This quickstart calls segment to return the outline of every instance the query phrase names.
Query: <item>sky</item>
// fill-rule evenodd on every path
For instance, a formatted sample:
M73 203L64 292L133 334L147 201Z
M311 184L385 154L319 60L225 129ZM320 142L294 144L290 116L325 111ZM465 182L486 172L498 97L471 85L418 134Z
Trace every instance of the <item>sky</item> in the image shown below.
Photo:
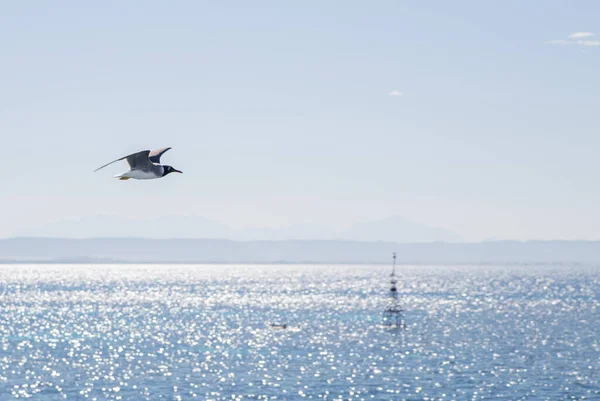
M204 1L4 2L0 20L0 136L3 148L0 181L0 238L31 231L47 224L99 215L145 219L174 215L200 216L239 228L255 226L282 227L297 224L315 224L335 228L394 215L457 233L468 240L503 239L600 239L600 136L597 110L600 103L600 3L594 0L482 1L439 1L358 2ZM117 181L111 176L127 169L122 162L92 174L98 166L135 151L172 146L161 161L185 172L150 181Z

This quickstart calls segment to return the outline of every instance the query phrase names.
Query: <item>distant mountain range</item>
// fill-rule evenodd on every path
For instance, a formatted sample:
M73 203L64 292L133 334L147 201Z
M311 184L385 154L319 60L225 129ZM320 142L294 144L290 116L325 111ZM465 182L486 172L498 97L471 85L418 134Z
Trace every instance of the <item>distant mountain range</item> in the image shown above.
M242 241L195 239L147 239L125 238L70 239L34 238L0 239L0 262L9 263L29 262L80 263L376 263L390 263L392 252L398 252L398 263L429 264L503 264L526 263L600 263L600 241L530 241L526 242L508 241L473 243L426 243L404 244L384 242L330 241L325 240L263 241Z
M376 241L385 241L402 243L415 242L459 242L463 239L453 232L420 224L398 216L393 216L379 221L359 223L347 229L338 231L317 225L293 225L282 228L261 227L241 229L235 229L221 223L201 217L193 216L168 216L145 220L106 216L94 216L76 220L64 221L46 225L29 231L14 233L20 237L83 238L97 238L101 237L122 238L134 237L143 238L185 238L208 239L253 240L327 240Z

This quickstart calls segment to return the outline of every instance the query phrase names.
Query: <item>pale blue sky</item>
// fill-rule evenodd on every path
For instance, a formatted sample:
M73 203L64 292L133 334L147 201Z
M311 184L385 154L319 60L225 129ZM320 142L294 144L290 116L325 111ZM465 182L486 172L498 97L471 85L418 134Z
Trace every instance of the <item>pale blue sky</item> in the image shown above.
M321 2L198 2L118 1L94 3L73 1L36 3L4 2L0 20L0 133L4 150L0 187L0 238L52 222L100 214L141 218L157 215L199 215L235 226L283 226L304 222L336 228L395 215L453 231L473 241L487 238L540 239L600 239L599 93L600 41L600 3L596 1L439 1ZM184 175L146 182L119 182L111 176L126 169L123 163L92 174L96 167L133 151L172 146L162 161L184 171ZM568 39L573 32L598 32L596 36Z

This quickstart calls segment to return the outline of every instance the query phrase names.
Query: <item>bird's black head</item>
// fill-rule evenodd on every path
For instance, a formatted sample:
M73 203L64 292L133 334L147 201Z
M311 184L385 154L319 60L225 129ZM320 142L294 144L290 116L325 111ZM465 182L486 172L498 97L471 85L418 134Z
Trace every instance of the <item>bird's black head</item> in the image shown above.
M173 168L172 166L165 165L163 166L164 170L163 177L169 174L174 172L178 173L182 173L182 172L178 170Z

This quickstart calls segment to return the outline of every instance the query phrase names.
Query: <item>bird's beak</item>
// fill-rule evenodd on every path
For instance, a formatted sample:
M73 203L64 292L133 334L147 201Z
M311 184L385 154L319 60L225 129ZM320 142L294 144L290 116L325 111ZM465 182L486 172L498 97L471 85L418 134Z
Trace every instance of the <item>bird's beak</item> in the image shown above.
M174 169L173 170L173 171L179 173L183 174L182 171L181 171Z

